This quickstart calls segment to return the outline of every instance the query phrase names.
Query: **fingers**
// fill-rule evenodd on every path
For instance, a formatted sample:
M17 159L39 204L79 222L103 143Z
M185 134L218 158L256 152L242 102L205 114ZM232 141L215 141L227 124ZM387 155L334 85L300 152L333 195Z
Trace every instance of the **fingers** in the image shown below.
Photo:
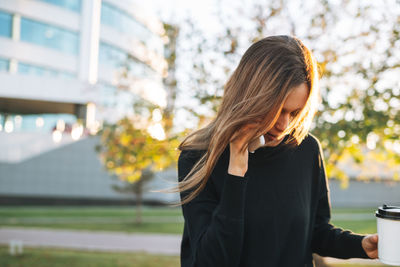
M259 129L260 126L259 123L250 123L243 126L236 132L234 134L231 139L231 141L247 142L251 139L252 139Z
M362 241L362 246L366 253L370 258L374 259L378 257L378 240L379 238L377 234L370 234L372 235L367 235Z
M379 238L378 235L379 234L374 234L371 239L372 239L373 242L378 243Z
M372 234L374 235L369 235L368 237L368 241L372 244L370 245L376 245L378 242L378 235L376 234Z
M249 145L261 131L260 127L262 122L259 118L258 120L255 120L250 123L245 124L238 129L232 136L230 140L231 145L233 145L233 148L237 151L242 154L248 152L248 149Z

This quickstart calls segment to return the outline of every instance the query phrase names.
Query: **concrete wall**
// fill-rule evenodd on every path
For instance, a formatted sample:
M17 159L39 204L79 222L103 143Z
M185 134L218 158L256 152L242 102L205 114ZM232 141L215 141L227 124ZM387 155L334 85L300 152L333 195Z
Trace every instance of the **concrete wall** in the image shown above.
M400 205L400 182L389 181L383 182L365 182L350 180L348 187L344 189L340 187L340 182L337 180L329 179L331 203L332 207L376 207L384 205L382 204Z
M98 141L98 137L89 137L78 141L41 154L18 163L0 163L0 196L7 196L14 197L18 196L31 197L77 198L118 200L119 199L134 199L131 195L122 194L115 191L111 188L112 184L122 184L117 178L109 175L104 169L95 151L95 147ZM155 189L168 188L168 184L162 179L176 180L176 169L171 169L166 172L157 174L153 182L147 186L147 191ZM148 192L145 196L146 200L172 201L177 199L179 195L171 194L154 193Z

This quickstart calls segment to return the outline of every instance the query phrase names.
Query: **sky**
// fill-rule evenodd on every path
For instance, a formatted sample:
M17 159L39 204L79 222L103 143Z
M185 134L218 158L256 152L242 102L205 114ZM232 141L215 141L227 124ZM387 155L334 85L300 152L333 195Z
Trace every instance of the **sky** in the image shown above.
M157 16L158 14L163 21L172 22L179 21L179 19L184 17L189 14L196 19L202 24L209 29L212 30L213 27L210 26L213 21L216 21L215 16L215 12L217 5L217 0L204 0L200 1L188 0L148 0L146 1L140 1L140 4L153 11Z
M138 3L160 18L163 21L171 23L178 24L188 16L195 22L197 27L202 30L204 34L209 35L211 38L223 29L218 17L217 13L224 14L225 18L232 18L229 24L239 26L242 28L246 27L245 22L236 17L238 15L233 11L242 9L244 13L250 13L254 10L243 9L243 1L235 0L204 0L200 1L188 0L149 0L145 1L139 1ZM176 103L178 111L175 115L175 125L177 125L178 131L187 128L196 128L198 119L178 108L181 103L190 103L191 106L196 105L196 111L205 114L210 114L206 106L199 106L195 99L191 98L190 94L183 88L178 96ZM296 14L297 5L301 4L304 6L307 4L297 0L292 0L288 16L296 17L299 14ZM247 0L245 5L252 6L252 2L257 3L266 2L263 0ZM290 29L282 27L276 34L287 34ZM179 81L185 81L184 73L180 73ZM181 71L184 63L179 62ZM181 85L186 82L180 82ZM184 42L184 40L179 41Z
M219 25L216 14L218 7L217 3L222 1L220 0L204 0L200 1L188 0L149 0L145 1L139 1L137 4L142 6L161 19L162 21L170 23L178 24L188 17L197 22L197 25L210 35L215 34L218 30L217 24ZM175 116L175 121L174 123L177 131L183 130L186 128L195 128L197 125L197 119L181 109L179 109L181 103L189 103L192 105L197 105L197 102L188 95L190 94L180 93L176 102L178 110ZM201 109L206 107L199 107L196 109Z
M241 11L245 15L255 11L244 7L248 6L252 6L252 3L274 3L274 1L264 0L247 0L245 6L243 1L235 0L204 0L200 1L188 0L148 0L146 1L139 1L141 5L150 10L163 21L178 24L185 18L190 17L204 33L212 35L221 30L219 21L217 15L218 12L223 12L228 18L230 10L236 9ZM334 25L327 25L335 31L323 34L318 40L319 43L304 44L312 50L320 45L334 49L341 49L352 48L352 46L346 46L342 44L337 44L336 37L342 39L350 35L354 32L364 31L368 31L371 21L385 22L384 16L400 14L400 5L394 0L367 2L368 5L372 5L367 17L356 18L356 6L363 2L355 1L351 1L329 0L334 9L340 10L338 23ZM387 46L386 42L385 33L381 31L380 38L376 40L372 40L372 44L376 46L375 50L378 54L366 57L359 54L366 52L361 49L342 58L332 66L332 70L338 69L340 71L343 66L342 64L351 66L353 63L361 60L363 64L370 64L375 61L379 62L379 53L384 53ZM362 79L358 79L353 73L347 73L354 77L343 79L337 76L337 80L332 80L336 90L332 90L328 100L333 103L338 103L343 101L349 93L349 87L356 88L368 87L368 84L363 83ZM315 1L310 1L290 0L290 4L286 8L282 18L286 21L291 20L296 22L303 21L303 17L309 12L315 12ZM273 28L272 34L288 34L290 31L279 21L271 21L268 25ZM305 35L309 29L307 23L301 23L295 27L299 36ZM244 28L245 26L237 15L229 23L239 25ZM389 75L392 79L390 77L380 80L393 85L393 77L398 75ZM187 96L181 95L181 102L188 102L193 101ZM180 123L187 123L188 117L178 117ZM369 42L368 39L359 38L360 47L366 44L361 42ZM349 3L344 11L341 9L344 2ZM196 125L187 124L189 128ZM316 54L317 60L321 55ZM390 10L386 9L391 6ZM380 47L382 51L378 51Z

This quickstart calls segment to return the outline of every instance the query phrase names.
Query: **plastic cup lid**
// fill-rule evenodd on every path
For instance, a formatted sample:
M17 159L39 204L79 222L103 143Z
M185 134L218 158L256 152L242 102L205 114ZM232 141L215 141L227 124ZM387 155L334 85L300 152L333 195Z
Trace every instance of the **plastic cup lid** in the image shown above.
M389 206L384 204L383 206L378 208L378 212L377 210L375 216L381 218L385 219L400 220L400 207L394 206Z

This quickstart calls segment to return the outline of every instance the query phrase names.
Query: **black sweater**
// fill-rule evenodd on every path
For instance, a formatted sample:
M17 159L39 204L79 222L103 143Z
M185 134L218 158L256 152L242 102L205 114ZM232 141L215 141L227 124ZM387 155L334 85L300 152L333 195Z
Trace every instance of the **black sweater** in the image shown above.
M228 174L229 156L229 145L221 156L204 190L192 201L182 206L185 221L183 237L181 245L181 267L193 266L204 267L243 266L247 267L276 266L294 267L299 266L313 266L311 253L340 258L368 258L361 246L361 241L364 236L345 231L330 224L330 209L329 190L320 145L315 137L308 135L298 147L290 147L283 142L275 147L263 147L249 154L249 166L244 178ZM181 151L178 163L178 175L180 181L187 175L204 151ZM181 198L189 193L183 191Z

